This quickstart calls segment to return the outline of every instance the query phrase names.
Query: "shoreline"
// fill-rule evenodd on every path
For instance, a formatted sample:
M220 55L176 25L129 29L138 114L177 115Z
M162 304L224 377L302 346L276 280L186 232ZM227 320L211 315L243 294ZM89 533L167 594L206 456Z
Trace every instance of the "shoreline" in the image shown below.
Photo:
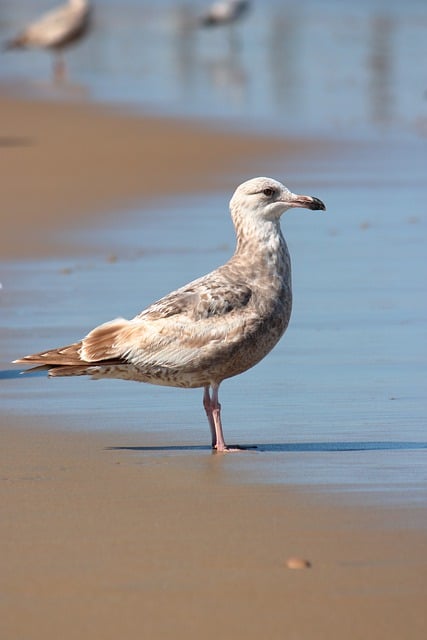
M83 228L89 224L102 223L102 218L116 209L122 211L128 207L173 195L195 194L209 190L232 189L249 176L264 173L262 167L281 161L286 169L285 154L293 158L307 152L317 153L328 146L327 142L315 140L289 140L260 135L230 132L208 123L182 121L177 119L129 114L110 108L87 104L32 101L8 96L4 88L0 92L0 171L3 183L2 198L5 212L0 239L0 255L5 259L33 258L60 255L66 252L88 252L58 231Z

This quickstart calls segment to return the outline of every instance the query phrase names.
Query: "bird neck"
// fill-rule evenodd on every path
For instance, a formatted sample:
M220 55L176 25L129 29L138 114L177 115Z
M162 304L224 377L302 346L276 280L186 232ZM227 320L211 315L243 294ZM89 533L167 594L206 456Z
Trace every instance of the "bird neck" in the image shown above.
M255 224L251 225L246 222L244 226L236 222L237 241L237 245L234 258L238 260L242 260L258 273L270 274L272 277L276 274L285 275L290 271L290 261L287 246L281 230L279 220L264 220Z
M266 250L277 250L283 240L279 220L245 220L243 224L239 219L234 220L237 238L237 248L236 252L242 253L253 252L257 253Z

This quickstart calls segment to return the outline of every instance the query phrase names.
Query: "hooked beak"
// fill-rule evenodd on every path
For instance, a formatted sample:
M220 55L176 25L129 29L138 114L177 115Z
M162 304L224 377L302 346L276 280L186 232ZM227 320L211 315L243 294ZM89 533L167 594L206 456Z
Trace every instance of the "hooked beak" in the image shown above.
M306 208L312 210L326 210L324 203L319 199L315 197L295 194L291 194L290 202L290 206L293 207Z

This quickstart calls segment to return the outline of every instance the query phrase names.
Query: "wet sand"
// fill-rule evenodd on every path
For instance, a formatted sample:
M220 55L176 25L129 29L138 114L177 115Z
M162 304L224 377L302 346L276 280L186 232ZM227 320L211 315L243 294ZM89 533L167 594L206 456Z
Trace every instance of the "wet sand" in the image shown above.
M280 486L232 484L227 471L231 457L210 454L207 450L179 454L132 450L141 442L135 435L51 433L35 427L29 430L16 423L2 429L2 508L1 529L2 563L1 635L5 638L56 638L73 639L150 637L155 638L278 638L383 640L425 637L426 538L414 509L365 508L318 497L314 489L304 492L287 490ZM286 560L295 556L310 561L310 569L288 569Z
M275 638L383 640L426 638L425 593L427 584L425 516L417 506L362 506L352 502L350 494L320 495L315 487L293 490L281 485L243 484L232 474L233 456L212 455L206 448L186 451L158 450L148 435L101 433L48 431L38 418L2 415L1 505L0 536L2 551L0 618L0 637L14 639L147 637L154 638ZM0 103L1 145L4 221L0 247L3 258L23 259L79 251L54 233L84 224L97 225L114 206L172 194L235 185L234 175L246 170L255 174L264 154L280 157L287 151L319 151L319 142L285 141L220 132L207 127L117 114L87 106L34 103L3 97ZM291 556L310 561L310 567L298 570L285 566Z

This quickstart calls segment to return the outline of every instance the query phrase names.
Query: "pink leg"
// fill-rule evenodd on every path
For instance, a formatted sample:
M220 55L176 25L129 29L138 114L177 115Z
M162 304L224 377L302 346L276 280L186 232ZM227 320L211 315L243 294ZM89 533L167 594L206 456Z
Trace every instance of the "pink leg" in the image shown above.
M218 394L219 384L214 383L211 385L212 389L212 398L210 395L210 390L207 385L204 389L203 404L207 415L211 431L212 439L212 448L219 452L229 452L240 451L242 448L234 448L228 447L225 443L223 434L220 411L221 413L221 406L218 400Z
M209 386L205 386L204 389L203 404L209 423L211 433L212 447L213 449L216 448L216 433L214 420L212 411L211 400L209 389Z
M212 386L212 390L211 407L216 439L215 447L214 448L218 451L225 451L229 450L227 446L224 441L221 418L220 411L221 413L221 406L218 399L218 395L219 385L213 384Z
M55 83L61 83L65 81L66 75L66 70L65 63L60 53L55 55L53 67L53 79Z

